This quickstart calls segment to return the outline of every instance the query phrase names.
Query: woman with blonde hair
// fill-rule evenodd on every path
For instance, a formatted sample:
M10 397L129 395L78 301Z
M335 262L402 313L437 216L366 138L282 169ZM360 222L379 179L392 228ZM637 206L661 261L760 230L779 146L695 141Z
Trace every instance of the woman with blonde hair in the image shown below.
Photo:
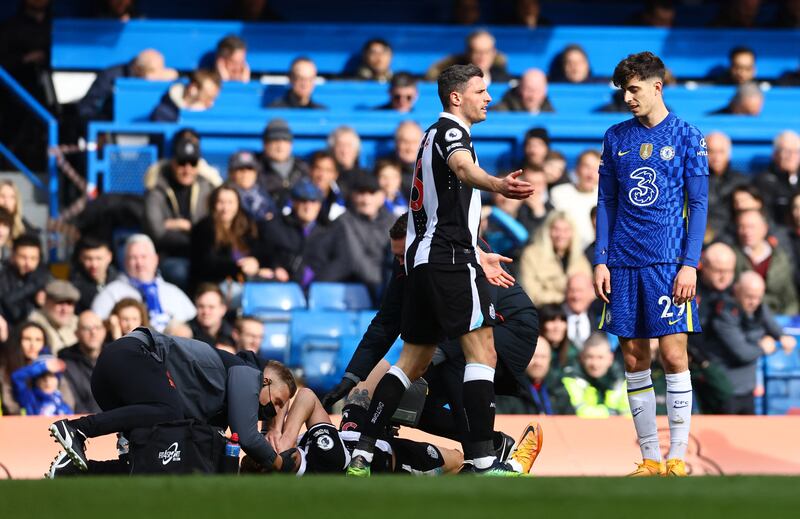
M552 304L560 304L564 302L568 277L576 273L583 272L591 276L592 268L582 251L580 239L574 223L564 211L554 211L548 217L536 234L533 241L523 250L520 261L520 283L527 293L537 305Z
M11 234L13 240L25 233L35 234L39 231L23 217L23 207L21 197L17 186L10 180L0 180L0 207L10 213L13 219L13 225L11 229Z

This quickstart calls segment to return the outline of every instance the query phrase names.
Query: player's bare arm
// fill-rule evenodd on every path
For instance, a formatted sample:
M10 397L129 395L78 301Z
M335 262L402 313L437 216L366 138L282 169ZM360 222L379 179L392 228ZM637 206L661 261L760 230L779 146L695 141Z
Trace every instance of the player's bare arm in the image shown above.
M448 165L460 180L470 186L481 190L500 193L508 198L517 199L525 199L532 195L534 190L532 185L517 178L522 174L521 170L514 171L502 178L494 177L474 163L471 156L467 150L454 152L448 160Z

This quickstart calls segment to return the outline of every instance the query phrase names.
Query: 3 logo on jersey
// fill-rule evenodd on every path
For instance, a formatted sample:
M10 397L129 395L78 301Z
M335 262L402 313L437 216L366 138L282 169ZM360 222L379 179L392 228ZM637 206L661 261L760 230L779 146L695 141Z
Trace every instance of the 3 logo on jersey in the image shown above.
M636 206L644 207L652 205L657 199L659 195L659 190L656 184L656 173L654 169L649 167L643 167L635 170L630 174L630 178L638 181L637 186L633 188L629 191L629 200Z

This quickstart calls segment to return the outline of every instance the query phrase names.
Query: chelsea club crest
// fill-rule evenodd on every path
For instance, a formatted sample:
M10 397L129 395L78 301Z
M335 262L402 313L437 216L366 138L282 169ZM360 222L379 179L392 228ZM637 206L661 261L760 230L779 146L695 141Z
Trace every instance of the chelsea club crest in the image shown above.
M671 146L665 146L660 149L660 158L666 161L670 160L674 157L675 153L674 148Z

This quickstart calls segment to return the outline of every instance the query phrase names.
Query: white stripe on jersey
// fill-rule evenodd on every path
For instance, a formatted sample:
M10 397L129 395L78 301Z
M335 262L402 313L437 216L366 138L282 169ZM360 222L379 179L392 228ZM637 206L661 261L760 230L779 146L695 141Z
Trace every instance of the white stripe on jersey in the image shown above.
M352 442L357 443L360 438L360 432L348 430L349 431L340 431L339 434L340 439L344 442ZM376 441L375 447L385 453L391 455L392 453L392 449L389 443L380 439Z
M434 138L437 132L436 130L431 130L428 135L424 146L421 160L422 178L424 195L423 196L423 207L428 218L424 236L420 241L415 255L413 267L428 263L429 259L432 239L438 223L438 217L437 213L439 205L432 165L432 158L431 156L434 151ZM412 246L414 240L407 240L406 247ZM413 221L408 222L413 226Z
M476 270L471 264L466 264L470 274L470 285L472 296L472 310L470 320L470 331L474 330L482 326L483 322L483 316L480 305L480 299L476 283Z

